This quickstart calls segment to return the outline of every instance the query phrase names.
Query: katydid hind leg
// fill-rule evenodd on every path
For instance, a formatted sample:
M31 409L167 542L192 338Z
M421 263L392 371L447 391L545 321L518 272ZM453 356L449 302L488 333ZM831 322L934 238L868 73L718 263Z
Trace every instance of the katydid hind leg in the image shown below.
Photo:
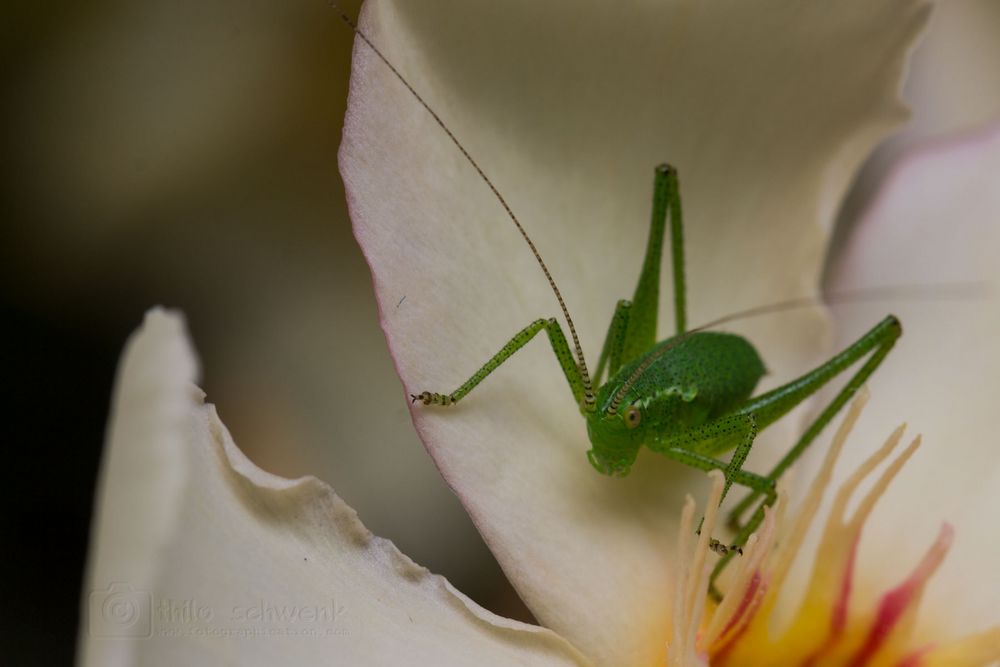
M643 264L632 300L632 307L623 345L622 364L627 363L647 352L656 343L658 315L660 274L667 217L670 216L673 269L674 273L675 311L678 333L684 333L686 325L686 312L683 241L679 184L676 169L668 165L660 165L655 169L653 203L650 230Z
M891 314L843 351L809 373L789 383L749 401L740 411L755 414L762 429L788 412L856 362L867 355L871 355L815 420L809 426L789 452L776 465L766 477L774 482L803 454L825 427L856 393L880 365L891 350L902 332L900 322ZM738 534L748 536L763 518L762 506L758 508L749 522L741 525L739 519L760 496L762 492L754 490L733 509L729 519L730 525Z

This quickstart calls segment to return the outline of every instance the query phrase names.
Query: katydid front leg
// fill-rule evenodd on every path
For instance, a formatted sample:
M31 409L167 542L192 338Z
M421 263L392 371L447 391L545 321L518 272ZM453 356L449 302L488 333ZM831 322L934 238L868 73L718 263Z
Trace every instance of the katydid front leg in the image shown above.
M664 163L655 169L652 214L644 260L632 300L621 299L617 304L605 340L594 377L600 383L606 364L609 377L615 374L622 365L648 352L656 342L657 334L659 287L663 245L668 213L670 220L676 330L678 335L686 332L686 291L683 242L682 212L677 169Z
M425 391L418 394L411 394L411 402L421 401L425 405L435 405L450 406L458 402L489 375L527 343L541 330L545 330L575 399L579 405L583 404L585 389L581 372L574 358L561 327L554 318L536 320L516 334L488 361L457 389L449 394L442 394Z

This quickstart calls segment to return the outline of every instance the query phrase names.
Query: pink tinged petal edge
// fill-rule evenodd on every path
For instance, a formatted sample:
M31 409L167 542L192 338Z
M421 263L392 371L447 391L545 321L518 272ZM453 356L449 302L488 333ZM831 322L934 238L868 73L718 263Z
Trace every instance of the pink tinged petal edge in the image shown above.
M174 620L154 616L162 600L186 600L215 611L224 630L230 620L224 616L228 606L246 603L325 605L332 599L347 613L333 636L239 636L212 634L153 635L136 639L103 639L87 631L88 593L84 593L84 621L80 633L80 662L87 665L180 664L330 664L330 660L351 664L589 664L572 646L549 630L498 617L475 604L441 577L414 563L387 540L372 536L348 505L316 478L284 479L260 470L239 451L211 405L201 403L204 395L189 382L194 378L193 358L181 315L154 309L129 343L116 382L115 402L98 503L99 513L89 567L88 590L104 590L110 581L127 581L134 589L151 596L153 631ZM108 519L121 507L164 509L165 505L175 519L160 528L157 541L137 544L129 534L119 543L108 541ZM161 474L164 464L181 469L179 494L144 483L144 473ZM160 410L168 405L171 419L146 419L143 415ZM115 476L122 460L129 460L131 477ZM116 437L125 425L129 438Z
M683 58L661 58L622 49L620 69L632 76L653 64L696 63L695 76L668 82L715 100L707 129L684 125L701 113L667 98L667 117L653 109L666 98L648 94L669 85L656 71L634 90L587 86L565 91L547 81L536 95L491 93L480 72L462 72L464 62L477 63L482 26L453 7L445 21L420 6L367 3L360 19L365 30L441 114L511 198L567 295L585 345L597 345L614 302L630 292L648 223L649 169L667 156L681 168L689 226L689 280L694 322L743 307L812 292L829 221L855 167L876 141L905 116L895 94L909 46L926 21L927 5L905 1L844 5L844 23L797 14L795 32L784 25L788 17L756 8L754 20L722 20L708 4L665 26L705 28L707 39L633 39L630 46L685 44ZM696 477L646 455L628 480L601 479L586 464L584 431L546 344L541 339L529 345L455 410L414 410L418 432L445 478L461 499L503 567L537 617L602 663L637 664L663 659L673 510ZM480 182L422 110L365 47L356 44L347 119L339 157L355 234L372 269L383 329L406 391L450 391L500 347L517 328L555 308L527 251ZM754 341L767 342L769 367L782 377L815 361L823 327L815 312L746 327ZM573 46L547 32L542 40L566 55L561 62L537 56L530 29L498 19L499 31L514 26L519 50L535 62L574 69L559 84L591 76L595 42ZM845 72L848 49L833 43L838 39L868 44L862 76L838 79L842 92L824 84L829 100L817 107L795 92L817 81L816 70ZM815 66L768 94L768 76L798 62L774 47L776 35L791 36ZM697 50L696 43L720 43L740 68L732 105L725 103L728 87L697 71L722 74L732 69ZM511 110L535 97L556 110L556 119L535 111L519 116ZM583 36L593 18L606 27L596 6L572 11ZM546 223L573 219L572 236ZM753 62L768 72L755 77L742 66ZM518 72L519 85L534 86L530 73ZM557 112L567 100L579 102L568 115ZM843 26L843 35L827 37L827 26ZM454 25L463 38L454 57ZM428 24L447 34L426 38ZM660 19L640 16L646 29ZM762 456L781 450L761 444Z

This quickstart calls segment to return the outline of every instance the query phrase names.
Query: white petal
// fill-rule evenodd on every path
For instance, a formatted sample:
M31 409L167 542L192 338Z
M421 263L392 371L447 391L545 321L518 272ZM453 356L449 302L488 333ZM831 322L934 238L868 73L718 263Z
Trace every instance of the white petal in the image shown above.
M211 665L586 664L573 648L550 631L494 616L400 553L390 542L373 536L332 489L313 477L285 480L258 469L238 451L211 405L202 404L200 391L192 384L194 366L180 316L154 311L130 344L121 368L98 506L100 513L84 599L84 624L81 628L81 658L84 665Z
M995 567L1000 557L996 518L1000 503L1000 449L994 417L1000 390L1000 352L997 345L1000 311L996 295L1000 281L1000 126L958 142L933 144L910 152L894 171L872 209L862 218L832 273L834 290L890 284L930 284L985 280L992 295L956 302L909 302L854 305L836 313L841 345L889 311L900 317L905 333L871 383L873 400L853 439L858 445L847 452L846 470L899 421L908 420L913 431L924 434L924 445L887 494L864 537L859 562L873 580L892 585L930 543L942 520L954 524L955 546L929 588L923 619L965 634L1000 620L1000 586L996 585Z
M680 169L685 208L692 325L746 307L813 293L826 230L852 171L878 138L905 116L895 94L906 50L926 18L926 7L905 1L827 5L672 3L627 10L614 3L531 3L529 13L503 3L460 3L441 11L420 3L368 3L362 26L475 156L519 214L563 290L593 364L616 299L631 296L647 234L653 166L668 160ZM586 463L586 431L543 336L523 349L454 410L415 409L417 427L445 477L462 499L499 561L537 617L603 663L646 664L663 656L667 629L669 546L682 493L704 480L653 456L643 456L628 480L602 479ZM372 267L384 330L407 391L452 391L529 321L559 312L532 257L490 192L411 95L365 47L358 44L340 160L356 234ZM823 325L816 313L797 313L739 327L760 343L775 384L803 370L821 348Z
M904 91L904 98L913 102L914 122L892 142L899 148L903 145L911 145L929 137L942 137L984 126L1000 117L1000 80L995 74L995 65L1000 57L1000 4L992 0L961 0L938 2L926 37L914 54L911 72Z
M131 337L124 351L114 392L107 436L106 454L101 465L88 570L89 582L150 582L156 575L155 560L161 557L177 527L182 497L187 484L188 452L177 439L189 420L192 384L196 379L198 365L186 339L182 317L154 308L147 315L141 332Z
M888 172L904 153L932 139L946 139L964 132L975 132L1000 118L1000 78L995 75L996 63L1000 58L1000 4L994 0L945 0L934 3L934 10L925 35L914 50L901 95L912 107L913 117L901 130L880 144L863 167L842 212L842 219L855 220L868 206Z

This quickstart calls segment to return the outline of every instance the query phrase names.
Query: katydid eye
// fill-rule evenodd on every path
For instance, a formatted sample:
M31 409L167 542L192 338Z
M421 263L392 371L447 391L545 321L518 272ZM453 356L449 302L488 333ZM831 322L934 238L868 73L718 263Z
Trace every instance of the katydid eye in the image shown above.
M626 410L624 414L625 423L628 428L635 428L640 423L641 415L639 409L634 406L629 406Z

